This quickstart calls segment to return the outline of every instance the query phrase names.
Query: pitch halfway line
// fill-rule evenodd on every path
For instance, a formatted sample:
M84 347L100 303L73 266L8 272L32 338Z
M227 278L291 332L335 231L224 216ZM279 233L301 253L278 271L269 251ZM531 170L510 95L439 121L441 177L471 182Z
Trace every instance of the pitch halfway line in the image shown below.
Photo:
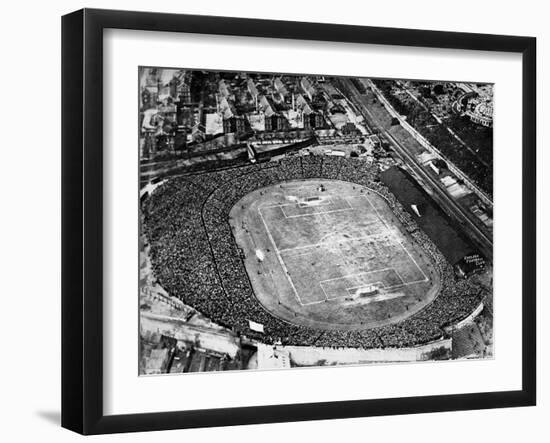
M293 248L287 248L279 250L279 252L287 252L304 249L313 248L321 246L328 246L337 245L341 243L345 243L358 240L362 240L379 237L378 233L365 236L345 239L326 242L321 242L313 244L295 247Z

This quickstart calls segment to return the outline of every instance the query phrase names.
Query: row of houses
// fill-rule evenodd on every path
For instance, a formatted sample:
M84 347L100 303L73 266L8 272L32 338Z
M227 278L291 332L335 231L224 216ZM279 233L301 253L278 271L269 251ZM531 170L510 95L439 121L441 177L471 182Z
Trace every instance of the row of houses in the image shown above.
M284 131L299 129L312 130L328 127L323 114L314 103L318 94L314 85L307 77L285 78L281 77L253 79L245 74L235 75L236 80L227 81L223 77L213 81L211 75L200 84L202 93L197 100L197 91L192 91L193 78L190 71L149 68L141 80L140 102L141 107L140 120L142 154L146 157L154 156L159 151L179 151L223 134L233 134L237 137L259 132ZM246 76L246 81L242 80L242 75ZM204 96L210 97L207 101Z

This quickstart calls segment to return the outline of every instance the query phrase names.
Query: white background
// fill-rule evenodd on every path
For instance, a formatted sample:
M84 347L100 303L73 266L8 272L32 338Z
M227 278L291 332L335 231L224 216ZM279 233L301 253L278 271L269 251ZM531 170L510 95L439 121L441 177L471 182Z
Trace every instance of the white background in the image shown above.
M408 1L378 2L369 6L364 2L340 1L324 5L318 2L279 1L275 3L210 1L197 3L128 1L97 2L14 2L3 7L1 80L3 104L0 110L3 127L3 162L2 273L3 279L1 328L4 346L0 377L2 426L0 433L6 441L72 441L81 437L59 428L60 354L60 15L83 6L267 18L479 32L536 35L539 39L538 81L539 113L539 151L543 144L542 122L550 118L542 109L548 98L542 84L544 73L548 74L548 47L547 12L534 1L513 2L510 8L503 2L462 1L454 7L445 8L442 2ZM206 441L297 441L304 439L320 441L382 439L389 441L480 441L490 439L494 441L546 441L549 433L544 420L549 413L550 391L544 373L548 371L548 344L550 329L542 313L548 310L549 302L541 295L549 289L548 281L543 285L539 277L539 407L533 408L434 414L227 428L99 437L99 440L117 439L131 441L180 441L185 438ZM547 156L539 156L539 195L549 195L548 180L542 177L542 167L548 172ZM548 207L539 206L539 226L549 223ZM539 231L539 251L550 246L547 233ZM539 253L539 276L549 264L547 255Z

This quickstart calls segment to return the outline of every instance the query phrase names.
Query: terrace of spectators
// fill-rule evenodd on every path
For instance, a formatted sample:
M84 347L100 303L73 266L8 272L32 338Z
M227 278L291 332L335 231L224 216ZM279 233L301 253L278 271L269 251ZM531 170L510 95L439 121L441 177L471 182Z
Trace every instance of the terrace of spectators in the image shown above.
M142 202L145 232L151 245L151 256L155 275L164 289L218 323L248 337L253 335L249 328L249 320L264 324L265 333L254 337L268 344L280 342L287 345L374 348L414 346L438 339L446 334L443 328L464 319L480 304L483 295L479 287L469 279L457 280L451 266L437 247L385 185L379 182L376 167L357 159L349 158L314 156L295 156L272 162L173 178L155 190L150 197ZM348 331L314 329L287 323L273 316L262 307L255 297L242 258L243 253L236 244L228 220L230 210L242 197L257 189L290 180L310 178L338 179L368 186L382 195L387 201L395 215L433 262L440 275L442 286L440 293L430 305L402 322L373 329Z

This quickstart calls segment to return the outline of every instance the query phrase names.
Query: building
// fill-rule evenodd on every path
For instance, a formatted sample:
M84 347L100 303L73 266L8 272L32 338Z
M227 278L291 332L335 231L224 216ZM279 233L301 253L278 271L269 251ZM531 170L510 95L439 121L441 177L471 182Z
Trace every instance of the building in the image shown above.
M341 133L344 135L360 135L361 133L360 131L353 122L346 122L340 129Z
M179 128L175 135L174 144L174 150L177 151L182 151L186 149L187 147L187 134L185 130L181 130Z
M206 113L206 121L205 125L206 131L206 135L214 135L218 134L223 133L223 118L221 114L217 113Z
M227 134L228 133L235 133L240 134L246 132L246 120L244 116L233 116L223 120L223 132Z
M280 77L276 77L273 84L275 90L280 96L284 98L288 93L286 86L285 86Z
M219 99L217 104L218 112L221 113L224 119L229 119L235 115L233 108L225 97L222 97L220 101Z
M317 129L324 128L325 126L325 122L323 116L319 113L315 112L311 112L308 114L303 115L303 125L304 129Z
M196 122L194 110L192 106L186 105L181 101L176 104L176 117L178 126L188 127L190 128L194 126Z
M225 98L228 98L231 94L231 93L227 85L223 79L222 78L219 82L218 87L218 91L221 96Z
M305 95L306 95L311 101L316 93L314 86L311 83L306 77L302 77L300 81L300 85Z
M266 117L270 117L275 113L271 104L266 96L262 95L258 97L257 104L257 110L260 112L264 113Z
M189 104L192 102L191 93L191 89L188 83L184 82L180 82L177 88L177 92L176 96L177 96L180 103L185 104Z
M162 151L167 152L174 152L175 137L169 134L162 133L156 136L156 151L158 152Z
M295 98L293 94L293 103L292 107L301 112L307 114L311 113L313 111L306 100L305 99L301 94L298 94Z
M168 99L168 102L159 106L158 108L158 112L161 116L164 121L169 122L176 122L177 120L177 106L169 101Z
M177 98L178 96L178 87L181 81L177 76L174 76L169 82L168 84L170 97Z
M465 114L470 118L472 122L487 127L491 128L493 124L492 111L492 107L482 103L476 106L473 111L467 110Z
M256 112L254 113L248 113L247 116L249 123L250 126L252 130L257 132L261 132L265 131L265 114L260 112Z
M287 119L283 115L277 114L273 114L273 115L265 117L265 131L285 131L289 129L289 124Z
M142 154L143 158L148 158L152 157L156 154L157 148L155 130L146 130L143 134L144 144L143 142Z
M150 91L146 88L144 88L141 92L141 101L142 109L145 110L149 109L155 106L152 100L152 95Z
M247 87L249 92L254 100L257 100L259 94L258 90L255 85L253 80L249 78L247 82Z
M471 254L464 257L459 261L455 265L455 271L460 277L465 278L479 272L481 272L485 269L486 263L485 258L476 252L475 254Z

